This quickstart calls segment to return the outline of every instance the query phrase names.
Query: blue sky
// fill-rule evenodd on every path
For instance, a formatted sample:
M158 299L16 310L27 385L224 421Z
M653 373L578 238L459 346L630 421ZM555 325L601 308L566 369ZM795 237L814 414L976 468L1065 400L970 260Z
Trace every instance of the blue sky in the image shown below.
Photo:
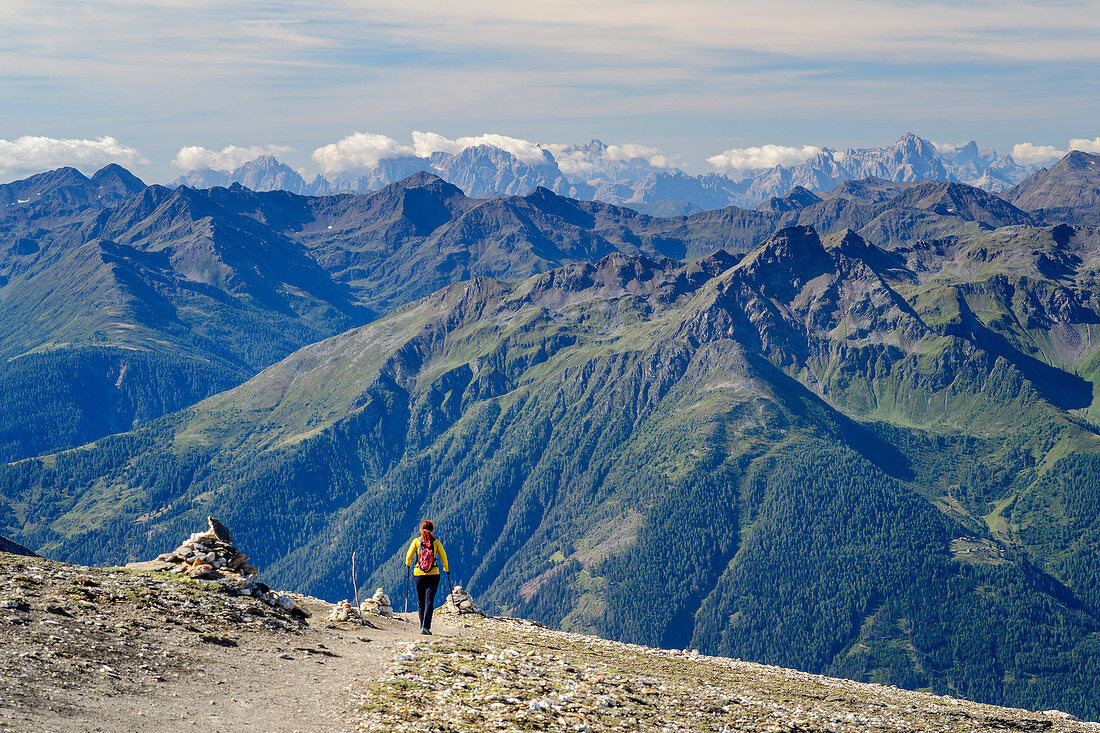
M179 174L171 164L181 147L276 146L282 159L311 173L319 168L311 153L357 132L383 135L410 147L412 130L436 132L449 138L497 133L545 144L582 143L593 137L658 149L694 173L712 170L706 159L726 150L769 145L835 147L887 145L908 130L938 142L977 141L1005 153L1024 142L1064 152L1072 139L1094 140L1100 133L1100 2L878 2L652 0L524 3L512 0L269 2L138 0L92 3L42 0L0 5L0 177L8 179L66 161L87 168L115 158L154 182Z

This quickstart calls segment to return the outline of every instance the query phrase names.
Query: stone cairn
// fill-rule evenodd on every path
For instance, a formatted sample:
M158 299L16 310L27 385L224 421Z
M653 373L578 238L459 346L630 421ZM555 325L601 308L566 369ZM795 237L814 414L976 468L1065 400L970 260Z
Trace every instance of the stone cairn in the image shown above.
M329 621L357 621L363 624L366 614L371 614L388 617L394 617L391 601L381 588L378 588L373 596L366 598L357 609L349 600L342 600L335 604L329 616Z
M333 608L329 617L329 621L348 621L355 620L362 621L361 612L347 600L340 600Z
M208 517L208 530L194 533L175 550L160 555L154 562L130 563L130 567L148 570L168 571L192 578L218 582L239 595L255 597L270 606L287 611L300 618L309 617L309 612L297 606L291 598L273 591L266 585L255 580L259 570L248 562L249 557L234 546L232 535L224 525L213 517Z
M439 612L446 614L475 614L484 615L483 611L473 602L471 596L463 589L461 585L456 585L448 595L444 604L440 607Z
M387 617L394 617L394 613L389 596L384 593L382 588L378 588L373 596L366 598L360 605L360 611L363 613L370 613Z

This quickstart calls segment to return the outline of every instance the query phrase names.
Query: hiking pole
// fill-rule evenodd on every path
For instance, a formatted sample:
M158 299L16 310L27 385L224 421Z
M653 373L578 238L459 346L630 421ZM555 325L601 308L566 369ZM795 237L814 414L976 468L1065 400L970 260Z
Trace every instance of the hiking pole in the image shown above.
M406 578L405 591L405 614L408 615L408 593L409 575L411 568L407 566Z

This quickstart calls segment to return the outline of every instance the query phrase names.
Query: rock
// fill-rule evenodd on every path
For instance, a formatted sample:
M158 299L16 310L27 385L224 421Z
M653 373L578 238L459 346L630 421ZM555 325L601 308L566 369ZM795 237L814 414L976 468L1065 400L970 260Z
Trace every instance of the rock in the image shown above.
M177 568L175 563L159 559L155 560L127 563L126 567L137 570L146 571L169 571Z
M209 564L202 562L197 562L184 570L184 574L192 578L198 578L203 577L210 573L214 573L214 568Z
M218 540L227 544L232 544L233 540L231 533L223 524L210 515L208 518L209 530L214 536Z
M361 619L359 611L346 600L342 600L336 604L330 614L329 619L335 621L346 621L352 619Z
M389 596L385 594L382 588L378 588L373 596L366 599L360 604L360 611L363 613L370 613L393 618L394 614Z
M235 571L242 567L250 557L242 552L236 551L226 565L229 570Z
M463 590L462 585L456 585L447 597L445 603L438 609L445 614L475 614L484 615L480 608L473 602L469 594Z

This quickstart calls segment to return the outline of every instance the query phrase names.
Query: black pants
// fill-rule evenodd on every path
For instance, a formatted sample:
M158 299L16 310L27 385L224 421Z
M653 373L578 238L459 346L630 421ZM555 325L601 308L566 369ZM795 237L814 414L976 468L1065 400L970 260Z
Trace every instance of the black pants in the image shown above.
M434 606L434 599L440 580L440 574L414 576L418 605L418 612L420 620L421 628L430 630Z

